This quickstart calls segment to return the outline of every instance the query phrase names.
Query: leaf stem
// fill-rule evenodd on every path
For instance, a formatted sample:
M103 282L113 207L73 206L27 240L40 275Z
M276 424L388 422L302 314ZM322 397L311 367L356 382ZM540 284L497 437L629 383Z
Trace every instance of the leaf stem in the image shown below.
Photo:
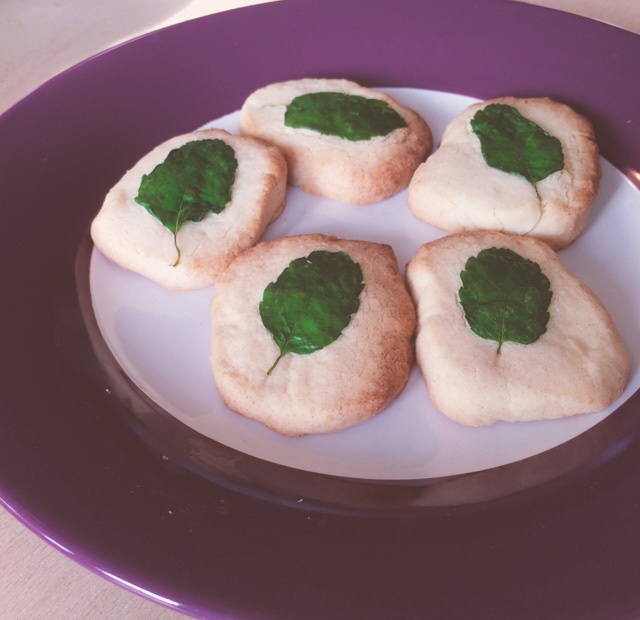
M502 318L501 324L500 339L498 342L497 355L501 354L501 348L505 338L506 322L506 303L503 303Z
M533 185L538 201L539 208L541 213L542 213L543 209L541 193L540 195L538 188L536 181L535 183L534 181Z
M286 353L286 351L282 351L277 358L273 364L267 372L267 376L270 376L278 363Z
M177 231L173 233L174 245L175 248L177 252L177 256L176 260L172 265L172 267L177 267L180 262L181 256L181 252L177 242Z
M270 376L275 367L283 356L289 352L288 348L295 331L298 325L302 319L311 301L310 298L307 298L305 303L296 320L293 324L286 339L280 347L280 354L272 366L267 373L268 376Z
M184 201L187 191L185 190L182 197L180 204L177 211L175 221L173 234L174 246L177 252L177 257L175 261L172 266L175 267L180 263L181 253L177 240L178 231L181 229L182 223L180 219L183 209Z

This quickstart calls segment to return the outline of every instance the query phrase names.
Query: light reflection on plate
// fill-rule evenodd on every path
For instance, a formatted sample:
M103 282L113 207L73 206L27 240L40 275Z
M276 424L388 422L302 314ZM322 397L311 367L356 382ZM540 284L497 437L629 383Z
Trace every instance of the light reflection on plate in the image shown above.
M247 454L299 469L347 477L390 480L431 478L476 471L514 462L561 444L595 425L640 387L637 361L640 357L640 292L627 284L634 281L640 258L640 195L621 173L603 160L603 180L587 229L575 243L559 253L562 261L602 299L612 315L631 353L633 368L629 385L619 402L603 412L559 420L511 424L501 423L481 428L467 428L450 421L432 406L417 366L413 370L405 391L382 413L371 421L332 435L285 438L228 410L220 400L209 368L209 307L214 288L178 293L167 291L145 278L126 271L109 262L96 249L92 254L90 284L95 313L102 334L126 374L157 404L194 430ZM351 238L392 244L402 269L420 245L445 234L414 219L406 204L406 190L391 199L373 205L353 206L326 200L290 187L285 212L263 235L267 239L308 232L316 232ZM384 89L423 115L433 130L436 145L448 120L476 100L458 95L411 89ZM237 112L209 124L237 133Z

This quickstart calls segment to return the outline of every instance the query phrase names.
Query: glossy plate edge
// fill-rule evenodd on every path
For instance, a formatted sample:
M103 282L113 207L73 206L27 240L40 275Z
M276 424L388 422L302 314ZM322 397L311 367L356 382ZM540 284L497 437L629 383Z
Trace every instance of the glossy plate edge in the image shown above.
M405 2L402 7L381 1L375 8L358 0L349 3L289 1L211 16L143 37L84 63L46 84L0 118L2 168L8 175L1 207L15 215L3 235L3 283L19 303L4 310L3 391L6 423L0 459L3 501L22 519L87 566L190 613L236 617L296 617L318 603L331 585L339 594L317 616L381 617L393 611L407 617L480 608L497 613L516 608L533 618L535 595L523 593L521 601L487 599L514 581L510 574L526 530L539 545L525 548L541 566L572 512L579 520L573 535L588 539L604 524L612 549L600 555L626 564L615 582L600 573L600 590L586 591L584 569L545 603L548 617L561 616L573 591L581 593L579 617L611 617L613 608L638 610L630 576L638 565L629 552L638 548L627 518L600 523L605 498L619 510L633 507L631 464L637 463L636 394L616 417L628 424L600 456L543 486L501 500L458 507L452 502L415 514L335 514L321 506L310 509L301 501L280 503L213 484L154 452L112 412L119 406L99 370L77 304L73 275L76 253L101 197L123 169L158 141L237 108L248 91L269 81L309 75L344 75L370 85L426 87L482 97L506 94L548 94L571 104L593 118L604 155L637 183L639 130L633 122L638 94L638 37L594 22L509 2ZM494 544L491 567L470 581L465 602L452 595L453 567L473 550L487 553ZM572 547L546 576L529 565L528 576L541 588L562 567L575 567L580 554ZM401 579L419 568L431 578L422 594ZM415 555L418 549L449 558L444 568ZM287 595L277 586L287 580L307 586ZM341 588L347 567L358 570L348 592ZM378 584L375 607L366 593ZM402 559L402 569L390 567L390 558ZM229 48L236 52L230 69ZM473 565L481 569L481 553Z

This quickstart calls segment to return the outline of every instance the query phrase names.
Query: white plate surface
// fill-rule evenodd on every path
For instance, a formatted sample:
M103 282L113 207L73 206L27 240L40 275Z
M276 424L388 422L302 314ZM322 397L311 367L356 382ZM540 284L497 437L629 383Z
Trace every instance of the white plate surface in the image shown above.
M117 267L94 249L91 260L90 286L95 313L102 334L123 369L140 388L160 406L193 429L228 446L263 459L304 470L351 477L375 479L419 479L464 473L511 463L559 445L597 424L640 387L640 324L640 290L638 272L640 261L640 194L620 172L603 159L603 179L586 232L568 248L558 253L563 263L601 298L613 317L632 356L632 376L623 396L604 412L557 420L510 424L504 422L481 428L465 428L445 418L431 403L419 370L415 366L405 390L384 412L369 422L331 435L285 438L226 409L217 392L209 366L210 324L210 303L215 287L180 293L167 291L147 279ZM264 239L314 232L391 244L402 270L420 245L445 234L415 219L407 208L406 191L375 205L353 206L309 195L290 187L284 214L265 232ZM448 121L476 100L453 94L411 89L383 89L421 114L432 128L436 146ZM207 124L237 133L237 112Z

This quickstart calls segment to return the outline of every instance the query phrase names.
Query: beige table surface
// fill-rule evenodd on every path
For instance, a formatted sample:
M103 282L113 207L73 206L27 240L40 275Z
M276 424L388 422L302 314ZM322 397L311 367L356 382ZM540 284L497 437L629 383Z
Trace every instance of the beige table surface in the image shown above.
M263 2L269 0L0 0L0 113L57 73L98 52L140 34L165 26L208 14ZM32 533L7 512L0 508L0 620L116 620L164 620L184 618L182 614L139 596L88 571ZM640 0L529 0L533 4L563 10L603 21L640 34Z

